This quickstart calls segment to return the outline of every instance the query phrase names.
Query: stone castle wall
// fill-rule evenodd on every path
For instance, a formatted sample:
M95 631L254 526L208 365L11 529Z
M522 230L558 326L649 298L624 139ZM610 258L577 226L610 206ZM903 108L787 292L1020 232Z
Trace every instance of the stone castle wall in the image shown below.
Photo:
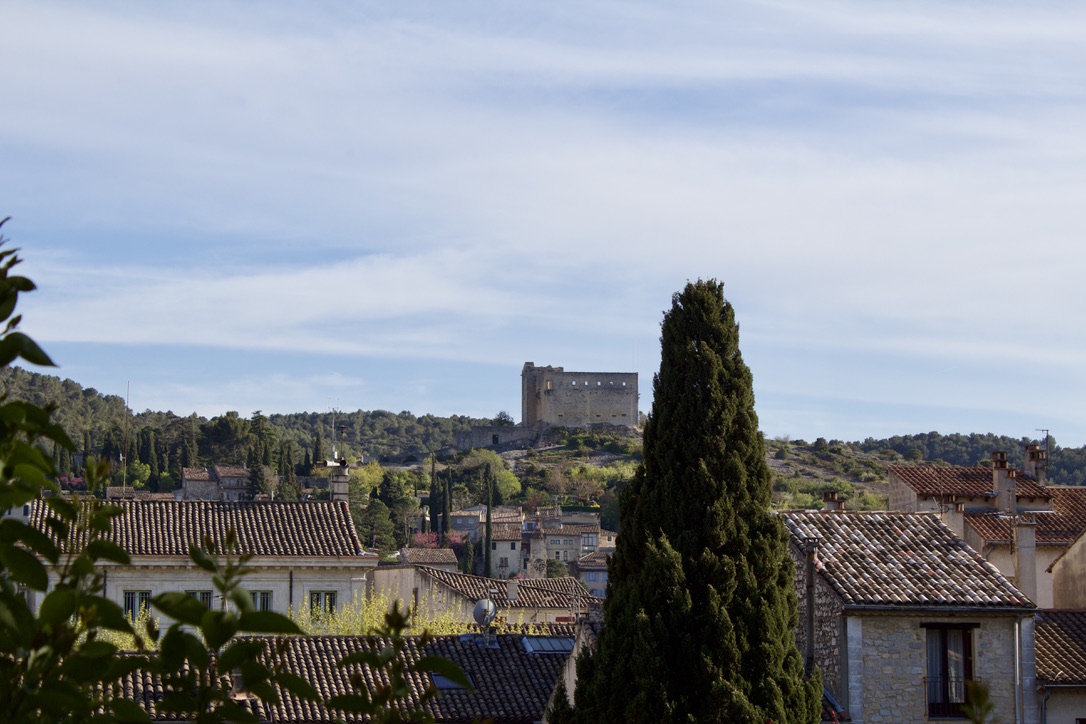
M585 427L604 424L631 427L638 425L638 396L637 373L566 372L562 367L536 367L532 362L526 362L522 371L522 426L535 427L540 425L560 427Z

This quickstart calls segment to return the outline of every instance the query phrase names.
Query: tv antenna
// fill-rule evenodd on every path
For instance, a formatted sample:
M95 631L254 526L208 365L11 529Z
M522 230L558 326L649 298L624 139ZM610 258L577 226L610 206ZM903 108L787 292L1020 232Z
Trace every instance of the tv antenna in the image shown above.
M483 630L483 636L481 640L476 639L481 648L496 648L496 644L492 639L491 625L496 617L498 610L494 601L489 598L483 598L476 603L473 612L473 617L475 621Z

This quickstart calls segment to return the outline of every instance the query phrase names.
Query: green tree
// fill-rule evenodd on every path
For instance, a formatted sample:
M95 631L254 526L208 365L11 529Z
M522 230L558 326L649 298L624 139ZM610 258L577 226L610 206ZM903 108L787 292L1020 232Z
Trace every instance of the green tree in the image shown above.
M555 559L547 558L546 563L545 576L548 578L559 578L569 575L569 569L567 564Z
M660 372L654 378L654 405L644 430L644 460L622 497L621 534L612 560L605 609L605 621L591 675L577 681L576 708L577 720L594 722L727 721L793 723L818 721L821 684L818 675L806 680L796 642L797 606L793 586L794 571L783 526L770 512L771 478L755 413L751 373L741 358L734 312L717 281L697 281L675 295L662 324Z
M490 465L486 467L487 501L485 528L484 553L484 576L489 578L492 577L492 540L493 536L492 523L492 510L494 499L494 478Z
M372 549L380 551L392 551L396 546L395 527L392 521L389 507L376 496L370 498L369 503L362 513L358 526L360 537L364 544Z

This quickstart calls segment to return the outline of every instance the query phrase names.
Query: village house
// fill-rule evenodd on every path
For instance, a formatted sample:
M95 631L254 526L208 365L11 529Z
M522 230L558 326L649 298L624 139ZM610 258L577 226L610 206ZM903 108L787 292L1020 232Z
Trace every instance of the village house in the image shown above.
M1024 470L1010 469L1004 452L992 453L992 468L924 465L889 466L890 510L937 513L944 522L987 560L994 565L1041 608L1055 607L1051 566L1086 529L1086 487L1046 485L1047 456L1039 445L1029 445L1025 452Z
M174 493L176 500L237 501L249 499L248 485L249 481L249 471L246 467L218 465L208 468L182 468L182 485Z
M523 571L521 554L522 542L522 527L520 523L500 523L492 524L491 547L492 574L499 578L508 578L519 575Z
M607 550L598 550L587 554L578 559L575 565L577 578L587 589L591 595L601 598L605 598L608 578L608 561L612 552Z
M1086 720L1086 611L1045 610L1037 612L1035 639L1038 689L1040 693L1041 723L1046 724L1083 724Z
M472 542L477 542L483 537L486 518L486 505L477 505L451 512L450 531L456 534L467 536ZM491 524L515 524L519 527L524 519L523 511L520 506L492 506L491 513Z
M394 565L377 567L372 574L372 590L374 596L386 596L418 611L425 617L451 614L457 620L472 624L474 607L480 600L491 599L497 607L499 621L509 624L572 623L592 606L600 606L600 599L590 595L573 577L501 580L441 570L425 566Z
M1034 604L933 514L890 512L844 512L830 495L828 510L782 513L790 535L789 552L796 566L796 589L799 602L798 644L809 671L819 667L828 696L856 722L922 722L961 718L969 681L986 683L996 708L993 724L1038 723L1034 649Z
M252 554L245 583L259 609L284 613L304 607L327 610L350 604L354 598L367 595L367 573L377 565L377 555L364 550L357 535L346 502L238 502L125 500L116 502L123 512L113 520L107 539L121 547L131 557L131 565L123 566L104 560L99 562L105 581L104 597L116 602L132 617L157 594L173 591L189 593L210 608L220 604L209 573L192 564L188 554L191 546L203 547L206 536L220 552L225 551L228 530L236 534L235 554ZM53 513L40 499L22 508L30 525L51 536L47 521ZM51 573L50 586L55 582L55 573Z
M455 573L458 569L458 561L454 551L449 548L404 548L399 551L398 558L399 563L411 565L422 565Z

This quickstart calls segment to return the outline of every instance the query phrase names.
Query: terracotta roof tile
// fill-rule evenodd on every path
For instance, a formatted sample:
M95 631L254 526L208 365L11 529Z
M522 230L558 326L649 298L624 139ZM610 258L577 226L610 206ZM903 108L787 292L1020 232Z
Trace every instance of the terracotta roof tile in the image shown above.
M1069 684L1086 686L1086 611L1054 610L1038 611L1036 619L1035 642L1037 673L1038 678L1047 684Z
M933 515L886 512L790 512L782 514L795 544L801 546L804 538L818 538L817 568L848 605L883 605L932 607L961 606L1033 608L1033 604L1001 574Z
M978 498L994 496L992 468L953 466L894 465L887 468L889 473L895 475L922 497L928 497L944 495ZM1016 480L1016 493L1018 498L1039 498L1046 499L1050 497L1049 489L1037 483L1019 471Z
M424 656L439 655L455 663L472 679L476 693L449 689L423 706L436 722L462 723L489 718L496 724L528 724L541 720L548 701L566 662L569 654L529 653L525 647L523 634L503 634L494 637L496 648L484 648L476 644L476 634L438 636L422 647L419 637L408 637L400 659L410 667ZM324 697L353 693L350 679L358 674L370 691L387 683L387 677L359 664L341 668L336 663L353 652L389 646L386 640L368 641L365 637L342 636L289 637L281 640L282 654L278 660L285 670L306 680ZM275 724L303 722L365 721L356 715L330 711L321 705L300 700L287 690L275 687L281 703L262 705L254 699L248 703L261 719ZM155 703L161 700L162 692L157 678L141 670L124 677L117 688L158 719ZM429 674L408 672L409 702L416 706L420 695L430 684ZM263 657L266 663L272 663L271 653L276 640L260 639L265 644ZM573 639L573 628L551 634Z
M521 540L523 531L521 523L501 523L499 524L492 524L492 540L501 541L517 541Z
M124 500L115 503L123 513L114 518L109 538L133 556L187 556L189 545L195 543L202 546L204 537L209 536L219 550L224 550L226 531L233 529L237 536L237 552L263 556L374 556L365 552L355 530L346 502L249 502ZM49 532L44 520L53 514L41 501L34 501L29 522L41 531Z
M1036 522L1036 541L1038 545L1066 546L1078 538L1086 529L1086 487L1070 486L1051 486L1047 488L1051 496L1052 511L1033 511ZM1011 516L993 511L989 513L967 513L964 518L986 542L1010 545L1013 539L1013 520Z
M457 559L455 553L452 549L446 548L407 548L402 551L404 562L410 564L422 564L426 565L445 564L457 564Z
M577 562L577 565L581 570L598 568L603 569L607 569L607 562L613 552L609 550L598 550L580 557Z
M578 608L597 598L589 594L576 578L565 576L557 578L517 579L517 597L514 602L506 597L510 581L445 571L419 565L418 570L421 574L444 584L469 600L476 601L491 597L499 608ZM496 589L497 596L490 595L491 589Z

